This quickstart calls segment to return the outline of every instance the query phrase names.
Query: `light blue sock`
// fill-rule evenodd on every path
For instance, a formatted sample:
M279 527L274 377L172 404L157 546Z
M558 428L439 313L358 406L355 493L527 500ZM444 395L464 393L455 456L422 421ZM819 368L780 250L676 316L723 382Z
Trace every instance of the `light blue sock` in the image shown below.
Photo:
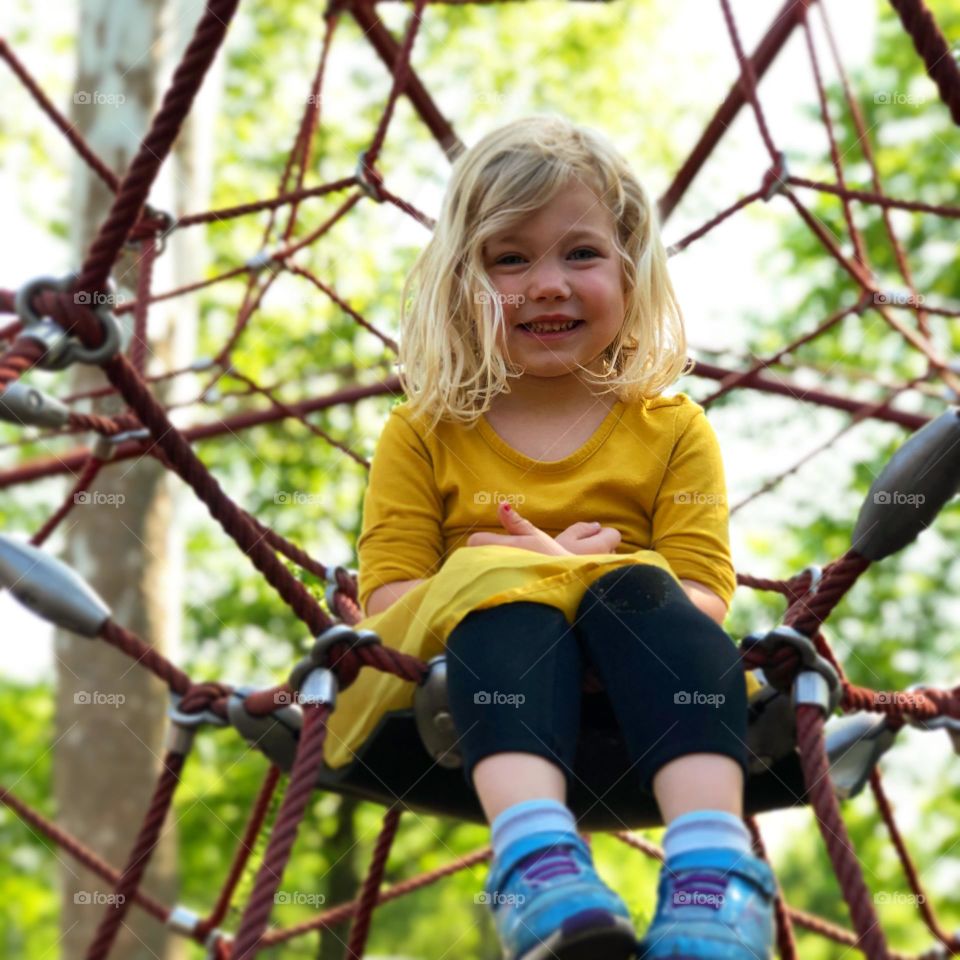
M742 820L735 815L725 811L708 809L688 812L679 816L670 823L664 837L664 852L666 860L691 850L709 848L728 848L747 854L752 854L751 836Z
M510 844L523 837L536 833L547 831L557 831L568 832L577 838L576 822L572 814L566 806L558 801L544 798L519 802L502 811L494 820L491 826L492 836L492 844L495 857L500 857L502 853Z

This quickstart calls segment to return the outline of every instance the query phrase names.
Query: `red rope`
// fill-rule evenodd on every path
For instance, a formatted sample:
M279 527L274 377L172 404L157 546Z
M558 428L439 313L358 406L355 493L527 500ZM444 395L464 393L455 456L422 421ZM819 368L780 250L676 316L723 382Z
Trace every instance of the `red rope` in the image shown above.
M132 901L143 874L159 840L162 826L171 804L185 760L185 754L168 750L163 758L163 768L151 802L128 861L114 889L114 901L109 905L86 955L86 960L104 960L109 952Z
M196 933L198 939L205 939L225 918L232 898L248 861L254 850L256 841L268 812L281 772L275 765L271 765L255 803L226 879L221 889L216 903L209 916L197 925Z
M150 292L156 253L156 244L153 237L147 237L142 242L142 254L137 263L138 269L136 294L137 298L134 308L134 328L130 351L131 364L141 374L145 373L148 344L148 332L147 328Z
M882 817L900 858L920 912L929 929L940 942L950 949L952 953L960 953L960 935L947 933L938 922L930 904L930 899L923 886L918 873L894 818L892 807L884 789L879 771L875 769L870 772L870 785Z
M390 850L393 844L399 824L401 811L398 807L391 807L385 814L381 830L377 840L368 873L363 882L359 903L350 934L345 956L346 960L360 960L367 940L373 910L376 904Z
M230 955L232 960L251 960L258 952L279 885L291 852L298 828L314 789L317 773L323 760L323 747L326 736L326 721L331 709L325 704L318 706L307 704L304 708L304 721L289 784L249 901L245 911Z
M161 106L121 182L109 213L88 250L74 289L81 291L95 291L101 289L120 250L147 199L151 186L177 135L205 76L221 44L239 0L209 0L192 38L175 71Z
M120 882L121 874L89 848L81 843L69 833L28 806L7 789L0 785L0 801L16 813L21 820L53 841L86 868L115 886ZM165 922L171 910L144 892L137 890L132 895L132 899L147 912L161 922Z
M50 118L71 144L77 153L112 192L117 190L119 182L116 176L97 155L69 120L63 116L46 95L19 58L14 53L4 39L0 36L0 55L8 64L46 115Z
M941 98L948 108L955 123L960 125L960 69L934 17L922 0L889 0L896 11L905 29L912 39L916 50L923 60L928 74L937 86Z
M863 949L869 960L888 960L888 952L885 938L844 823L840 815L837 799L833 792L823 735L824 719L821 709L817 706L801 704L797 706L797 734L808 797L816 814L817 822L857 932L857 946Z

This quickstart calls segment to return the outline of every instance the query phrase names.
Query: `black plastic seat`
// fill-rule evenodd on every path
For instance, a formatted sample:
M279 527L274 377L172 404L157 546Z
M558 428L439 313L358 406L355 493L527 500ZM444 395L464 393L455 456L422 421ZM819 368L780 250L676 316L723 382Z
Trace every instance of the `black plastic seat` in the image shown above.
M324 765L318 777L317 787L387 805L397 803L414 812L452 817L480 824L486 823L478 798L464 778L462 767L449 768L439 765L428 752L418 731L413 709L386 713L350 763L334 770ZM582 830L606 831L649 828L663 824L653 794L642 790L627 755L606 693L583 694L581 728L574 768L576 778L567 802ZM750 775L745 788L745 814L753 814L807 803L799 754L795 748L764 770Z

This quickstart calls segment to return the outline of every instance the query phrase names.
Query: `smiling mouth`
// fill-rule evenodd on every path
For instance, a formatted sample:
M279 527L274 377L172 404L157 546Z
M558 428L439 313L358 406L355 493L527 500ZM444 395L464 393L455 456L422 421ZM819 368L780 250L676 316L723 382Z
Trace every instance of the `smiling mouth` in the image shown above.
M544 335L566 333L576 329L584 324L583 320L578 319L564 324L545 323L541 324L528 323L519 325L519 328L525 332L532 333L539 336Z

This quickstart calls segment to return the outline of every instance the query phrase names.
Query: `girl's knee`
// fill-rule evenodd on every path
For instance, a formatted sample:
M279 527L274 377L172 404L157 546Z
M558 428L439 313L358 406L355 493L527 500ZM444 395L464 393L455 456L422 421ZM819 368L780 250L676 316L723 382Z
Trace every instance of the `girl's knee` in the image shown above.
M598 606L605 607L615 612L644 613L653 611L674 603L686 603L692 605L682 587L671 574L659 567L651 564L632 564L609 572L601 576L589 586L582 599L577 612L578 619Z

